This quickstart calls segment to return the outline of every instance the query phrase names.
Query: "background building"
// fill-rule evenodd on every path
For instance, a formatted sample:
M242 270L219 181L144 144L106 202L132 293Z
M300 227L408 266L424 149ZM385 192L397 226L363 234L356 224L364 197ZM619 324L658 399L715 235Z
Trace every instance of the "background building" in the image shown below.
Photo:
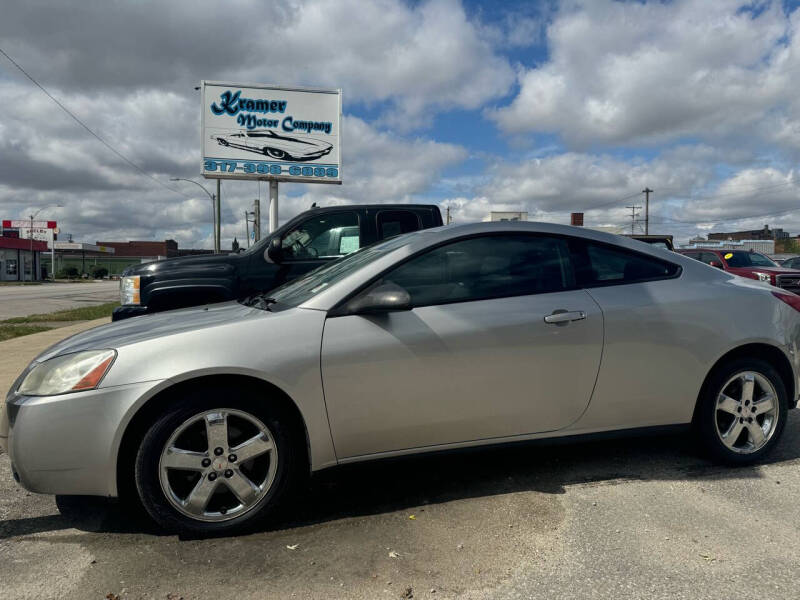
M56 242L56 274L65 274L71 269L77 269L79 275L86 274L90 276L100 273L104 276L119 276L128 266L181 256L201 254L212 254L213 250L197 249L180 249L176 241L171 239L162 241L129 241L125 242L99 241L94 244L71 242Z
M775 254L775 240L762 240L758 239L752 240L741 240L737 241L729 240L720 241L712 240L703 240L694 238L689 244L681 245L681 249L695 249L699 248L725 250L743 250L748 251L752 250L764 254L771 255Z
M46 278L49 274L47 261L42 261L42 253L47 251L47 242L35 240L24 239L17 237L0 236L0 281L32 281Z
M528 213L525 211L491 211L488 216L483 219L484 222L497 221L528 221Z
M149 258L155 260L174 257L179 255L178 244L175 240L170 239L162 241L135 241L121 242L97 241L95 245L114 248L116 257L134 258Z
M789 233L780 228L770 230L769 225L764 225L763 229L732 232L708 233L708 240L731 240L735 241L754 240L777 240L784 239L789 237Z

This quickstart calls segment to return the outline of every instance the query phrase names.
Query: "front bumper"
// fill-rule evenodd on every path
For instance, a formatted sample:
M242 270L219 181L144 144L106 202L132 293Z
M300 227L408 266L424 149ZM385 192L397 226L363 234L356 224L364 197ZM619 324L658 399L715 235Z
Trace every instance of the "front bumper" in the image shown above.
M159 382L153 381L46 397L20 396L12 393L8 396L0 423L0 440L10 457L14 478L29 491L49 494L117 496L116 467L118 451L123 432L141 402Z
M119 321L128 318L148 314L148 310L147 306L122 305L115 308L112 312L112 321Z

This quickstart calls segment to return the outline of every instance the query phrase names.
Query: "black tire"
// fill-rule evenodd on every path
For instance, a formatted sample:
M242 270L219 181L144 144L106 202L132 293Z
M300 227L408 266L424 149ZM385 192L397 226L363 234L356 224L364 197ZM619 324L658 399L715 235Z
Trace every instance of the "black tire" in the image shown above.
M195 389L178 399L152 424L142 440L136 456L134 477L139 498L146 511L161 527L170 532L191 536L227 535L254 528L276 514L281 504L301 480L304 467L300 463L302 458L290 426L290 419L275 407L265 406L264 398L252 392L237 390L237 400L231 400L231 389L211 389ZM167 498L161 484L159 466L161 454L170 437L181 425L194 416L216 409L231 409L240 411L256 418L268 428L277 451L277 467L271 484L264 495L246 512L229 520L208 522L189 517L176 509Z
M770 363L758 358L738 358L716 368L708 378L699 397L694 425L695 434L699 442L712 458L720 462L736 466L750 465L761 461L778 443L786 423L788 407L788 397L784 383L779 373ZM747 452L737 452L730 448L722 441L718 428L718 419L726 417L718 414L717 401L726 383L738 373L753 372L767 379L774 389L776 397L775 424L770 437L760 448ZM743 407L747 416L748 407Z

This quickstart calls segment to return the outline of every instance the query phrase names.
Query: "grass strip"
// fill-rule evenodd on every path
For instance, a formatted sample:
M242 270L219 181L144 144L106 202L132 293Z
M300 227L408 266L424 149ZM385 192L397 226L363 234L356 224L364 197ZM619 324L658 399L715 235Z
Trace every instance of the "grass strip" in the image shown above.
M38 325L0 325L0 341L4 341L13 338L49 330L51 329L50 327Z
M0 321L0 325L21 324L44 322L81 321L97 319L110 316L114 308L120 304L117 302L111 302L102 304L58 311L50 313L29 315L24 317L16 317Z

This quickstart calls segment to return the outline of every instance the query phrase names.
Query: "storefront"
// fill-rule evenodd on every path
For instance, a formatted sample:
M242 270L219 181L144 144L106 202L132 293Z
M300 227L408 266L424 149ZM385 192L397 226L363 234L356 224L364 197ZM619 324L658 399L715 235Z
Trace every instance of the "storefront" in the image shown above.
M47 251L47 243L40 241L7 237L0 236L0 281L31 281L46 278L45 267L41 260L42 252Z

